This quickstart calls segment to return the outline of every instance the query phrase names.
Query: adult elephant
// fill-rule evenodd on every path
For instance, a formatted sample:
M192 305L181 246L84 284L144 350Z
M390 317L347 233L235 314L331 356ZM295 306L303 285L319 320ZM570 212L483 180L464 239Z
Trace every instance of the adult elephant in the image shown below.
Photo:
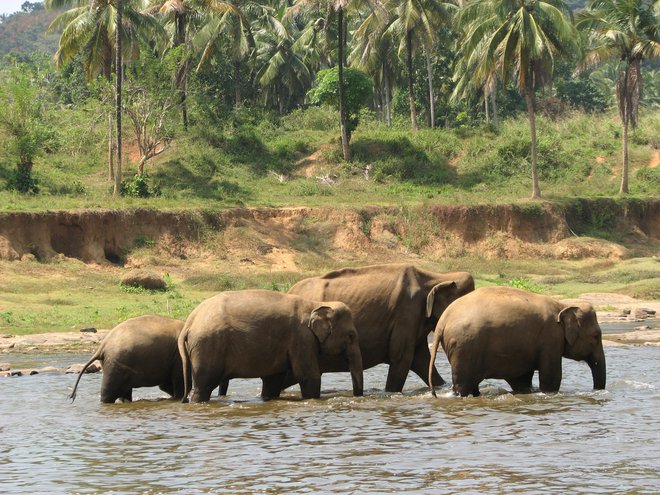
M79 372L74 388L69 398L75 400L78 385L85 370L96 360L101 360L103 374L100 397L102 403L114 403L118 398L123 402L132 402L132 388L156 386L178 400L183 396L183 371L177 347L177 339L184 325L183 321L161 316L147 315L126 320L115 327L105 336L96 352Z
M350 309L343 302L316 302L294 295L265 290L226 291L204 301L190 314L179 337L178 346L185 372L184 385L184 398L188 396L191 383L193 387L192 402L208 401L214 388L234 378L263 378L262 398L269 399L279 396L287 371L291 370L300 387L303 398L320 398L321 381L319 355L328 355L342 361L351 373L354 396L361 396L363 392L363 370L357 334Z
M439 343L441 343L451 366L454 392L462 396L479 396L479 383L486 378L505 379L515 392L531 392L534 372L539 371L540 391L555 392L559 390L562 377L562 357L586 362L591 369L594 389L604 389L606 384L606 364L600 329L594 309L589 303L568 305L549 297L509 287L486 287L477 290L451 304L439 320L435 330L430 363L434 361ZM429 379L432 391L432 370L429 366Z
M384 363L390 364L385 389L389 392L402 392L409 370L414 371L426 384L430 357L427 340L441 314L452 301L474 290L474 280L470 273L463 271L440 273L424 270L409 264L385 264L353 268L346 268L317 277L305 279L295 284L288 292L317 300L337 300L346 303L352 310L359 337L363 363L365 369ZM321 362L321 372L345 371L346 365L339 360L323 356ZM434 368L434 382L440 386L444 381Z

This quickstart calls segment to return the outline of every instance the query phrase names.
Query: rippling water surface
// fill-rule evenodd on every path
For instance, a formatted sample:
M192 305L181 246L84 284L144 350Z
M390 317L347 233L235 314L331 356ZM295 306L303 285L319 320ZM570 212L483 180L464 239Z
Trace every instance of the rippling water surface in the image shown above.
M101 375L84 375L74 404L67 401L75 375L51 374L0 379L0 492L5 493L111 493L115 494L156 493L329 493L352 494L415 493L433 494L594 493L660 494L660 347L607 347L608 386L606 391L593 391L590 372L586 364L564 360L564 377L560 394L509 395L505 383L494 380L482 383L482 397L460 399L443 390L435 400L417 377L410 376L403 394L382 393L387 367L381 366L365 371L365 398L352 398L350 376L324 374L322 399L303 401L293 387L282 399L265 403L258 399L259 380L233 380L227 398L215 398L208 404L183 404L166 400L158 389L135 389L133 404L102 405L98 400ZM2 361L16 362L25 359L45 365L84 362L88 356L70 355L52 356L2 356ZM441 375L451 377L444 356L437 357Z

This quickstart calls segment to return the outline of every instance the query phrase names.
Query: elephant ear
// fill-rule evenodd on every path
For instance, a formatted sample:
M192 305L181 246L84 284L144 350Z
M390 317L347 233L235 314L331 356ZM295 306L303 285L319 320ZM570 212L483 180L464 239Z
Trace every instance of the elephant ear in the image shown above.
M450 281L444 282L438 284L433 287L427 296L426 307L426 317L428 318L433 315L433 310L437 295L442 294L457 287L455 281Z
M557 323L561 323L564 328L565 337L569 345L573 345L578 337L580 325L577 313L580 308L574 306L570 306L563 309L557 316Z
M308 326L322 345L332 332L332 323L331 319L334 314L334 309L328 306L320 306L312 311Z

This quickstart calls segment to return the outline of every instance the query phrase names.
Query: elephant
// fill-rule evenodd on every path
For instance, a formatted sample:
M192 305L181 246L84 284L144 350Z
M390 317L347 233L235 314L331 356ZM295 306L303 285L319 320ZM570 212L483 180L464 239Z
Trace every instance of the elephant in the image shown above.
M563 303L550 297L510 287L482 287L454 302L445 311L435 329L431 352L432 365L440 342L451 366L454 393L461 396L479 396L479 383L486 378L505 379L514 392L531 392L534 372L538 369L541 392L555 392L559 390L562 377L562 357L585 362L591 367L594 389L604 389L606 384L606 364L601 332L594 308L587 302L571 305ZM434 396L431 365L429 366L429 383Z
M363 370L358 337L349 307L341 302L315 302L296 295L267 290L248 290L223 292L204 301L191 312L178 339L178 346L184 370L184 402L192 389L191 402L205 402L209 400L212 390L219 385L225 386L232 378L261 378L263 383L261 396L265 400L279 397L286 374L289 370L300 385L302 398L319 398L321 389L320 356L334 356L345 364L351 374L354 396L363 395Z
M129 319L114 327L105 337L95 353L79 372L74 388L69 398L75 400L78 385L85 370L96 360L101 360L103 374L100 398L102 403L114 403L118 398L123 402L132 402L132 388L156 386L178 400L183 396L183 371L177 347L177 339L184 325L183 321L162 316L146 315Z
M427 373L430 357L427 339L441 314L452 301L474 290L474 280L471 274L465 271L438 273L417 268L411 264L382 264L353 268L345 268L316 277L304 279L290 288L289 293L317 300L337 300L348 304L352 310L359 339L363 363L365 369L384 363L390 364L385 387L386 392L402 392L409 370L413 371L427 384ZM321 356L321 372L346 371L345 363L330 356ZM445 382L434 369L434 382L440 386ZM296 383L289 379L286 386Z

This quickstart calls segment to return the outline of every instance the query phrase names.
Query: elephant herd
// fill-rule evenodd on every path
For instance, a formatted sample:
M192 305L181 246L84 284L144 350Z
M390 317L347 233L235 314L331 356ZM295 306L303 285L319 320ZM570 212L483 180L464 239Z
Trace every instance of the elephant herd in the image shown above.
M103 363L101 402L132 401L132 388L156 385L176 399L207 402L216 387L225 395L231 378L262 378L262 399L277 398L285 388L298 383L303 398L320 398L322 373L350 371L354 396L363 395L363 370L384 363L390 365L384 390L400 393L410 370L417 374L435 393L434 386L445 383L433 364L440 343L451 366L454 393L463 396L479 396L479 383L486 378L505 379L515 392L531 392L533 374L538 369L540 391L559 391L563 357L587 362L592 371L594 388L604 389L606 369L600 329L592 305L569 306L549 297L507 287L486 287L475 290L474 279L467 271L435 273L407 264L388 264L343 269L299 281L287 293L265 290L226 291L207 299L194 309L185 322L161 316L143 316L130 319L113 328L80 372L70 397L74 399L83 372L97 359ZM435 331L431 353L427 342L428 334Z

